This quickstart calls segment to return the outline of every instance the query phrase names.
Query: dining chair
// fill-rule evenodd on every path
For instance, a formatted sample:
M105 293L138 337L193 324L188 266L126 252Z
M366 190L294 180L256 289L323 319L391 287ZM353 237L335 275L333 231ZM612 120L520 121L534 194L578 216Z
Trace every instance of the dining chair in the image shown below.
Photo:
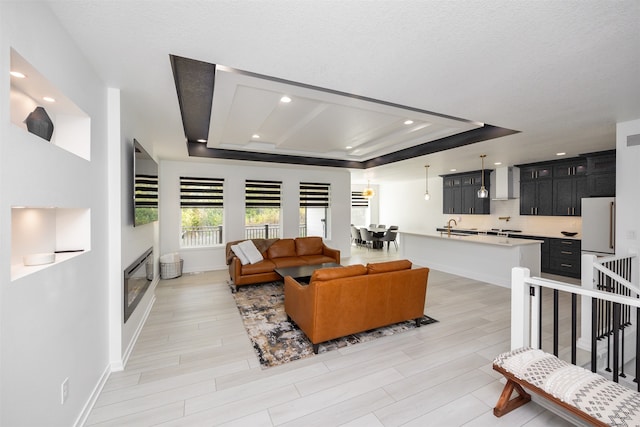
M388 229L388 230L392 231L394 230L398 230L399 227L396 225L390 225Z
M377 226L377 224L372 224L374 223L370 224L369 224L368 228L376 228Z
M355 226L351 226L351 244L355 243L357 247L358 246L361 246L362 242L360 232Z
M389 249L391 241L392 242L393 242L396 248L396 252L398 250L397 239L397 232L395 231L387 231L383 237L380 240L384 247L384 242L387 242L387 252Z
M360 231L361 239L364 244L367 248L368 249L370 245L373 250L374 247L374 242L379 241L380 241L380 238L374 236L372 232L364 228L362 228L358 231Z
M387 226L383 224L379 224L378 223L377 228L385 229L386 227Z

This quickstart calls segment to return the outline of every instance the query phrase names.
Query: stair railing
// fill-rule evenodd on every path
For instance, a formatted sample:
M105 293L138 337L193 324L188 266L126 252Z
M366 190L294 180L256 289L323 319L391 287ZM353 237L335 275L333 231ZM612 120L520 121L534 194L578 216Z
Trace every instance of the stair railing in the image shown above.
M590 313L596 314L598 301L610 302L612 306L611 314L613 318L611 322L613 339L613 381L618 382L620 359L620 345L619 340L622 322L621 312L625 306L635 307L640 320L640 301L637 297L617 294L596 289L587 289L583 287L537 277L530 277L529 269L515 266L512 270L511 317L511 345L512 349L525 346L535 348L542 348L542 289L548 289L553 291L553 354L558 356L559 350L559 292L568 293L571 297L571 363L576 364L578 326L577 322L578 312L577 307L578 297L583 303L587 302L592 306L589 315L592 326L589 332L597 330L597 318ZM589 349L591 370L596 373L597 367L597 341L592 335L591 344ZM636 339L636 355L640 350L640 339ZM640 372L639 359L636 357L636 372Z

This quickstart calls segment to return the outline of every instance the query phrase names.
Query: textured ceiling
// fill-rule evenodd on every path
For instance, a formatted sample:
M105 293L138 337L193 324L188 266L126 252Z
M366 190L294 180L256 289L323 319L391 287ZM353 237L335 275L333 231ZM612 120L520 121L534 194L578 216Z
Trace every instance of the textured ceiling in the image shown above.
M362 96L516 130L520 133L365 171L371 179L422 179L425 163L431 164L430 174L443 173L454 167L460 170L478 169L479 155L486 152L488 165L501 160L505 165L553 158L558 150L571 155L615 147L615 122L640 118L640 1L607 1L566 2L461 1L453 2L411 1L306 1L95 1L49 1L53 11L108 85L122 89L122 99L149 127L154 153L163 159L187 158L183 128L168 56L172 54ZM365 177L356 173L355 180Z

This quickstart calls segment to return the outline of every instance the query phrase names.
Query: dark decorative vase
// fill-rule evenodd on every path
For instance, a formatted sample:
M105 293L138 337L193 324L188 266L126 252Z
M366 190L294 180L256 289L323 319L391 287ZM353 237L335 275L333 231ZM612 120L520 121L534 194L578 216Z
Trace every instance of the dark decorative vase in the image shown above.
M50 142L54 129L54 126L52 121L43 107L38 106L34 111L30 113L24 121L26 123L28 131Z

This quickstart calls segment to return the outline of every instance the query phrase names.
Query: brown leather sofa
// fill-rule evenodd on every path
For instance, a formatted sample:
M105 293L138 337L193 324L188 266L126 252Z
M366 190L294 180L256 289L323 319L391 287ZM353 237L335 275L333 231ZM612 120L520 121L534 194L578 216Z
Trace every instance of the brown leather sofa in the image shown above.
M230 278L235 290L242 285L261 283L281 280L280 276L274 272L275 268L326 263L332 262L340 264L340 251L326 246L320 237L298 237L300 238L268 239L251 239L265 259L257 263L242 265L238 257L234 256L231 246L241 241L227 243L226 248L227 262Z
M355 265L317 270L313 274L308 285L302 285L291 277L284 277L285 310L289 319L295 322L312 342L314 353L318 352L319 343L356 333L408 320L415 320L418 327L424 311L429 268L412 268L412 264L408 259L363 265Z

